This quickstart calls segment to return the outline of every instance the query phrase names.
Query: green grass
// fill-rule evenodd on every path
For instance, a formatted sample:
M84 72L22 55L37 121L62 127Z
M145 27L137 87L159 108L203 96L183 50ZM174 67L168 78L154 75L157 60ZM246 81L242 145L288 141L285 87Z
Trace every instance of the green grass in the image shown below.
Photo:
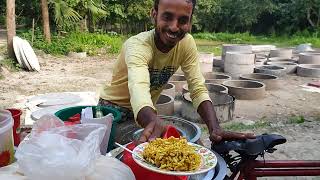
M252 125L246 125L242 123L237 123L223 124L222 126L225 130L234 131L241 131L250 130L266 128L270 126L270 123L268 122L263 121L259 121Z
M51 38L51 42L50 44L44 41L43 33L39 30L36 30L33 45L36 48L42 50L46 53L56 55L65 55L69 52L86 52L90 55L95 55L99 53L103 53L104 54L109 53L113 54L114 53L118 53L120 49L123 42L124 37L116 35L111 35L98 33L78 32L71 32L64 36L60 36L53 34ZM30 43L32 39L32 32L28 31L17 32L21 37L26 38Z
M197 46L199 51L212 52L216 55L221 55L221 45L225 43L238 44L251 44L255 45L270 44L275 45L278 47L291 47L296 46L300 44L307 43L311 43L314 48L320 48L320 33L316 33L302 34L301 33L290 36L255 36L248 33L237 33L233 34L227 33L199 33L193 34L194 39L195 38Z
M281 47L284 46L295 46L304 43L310 43L315 47L320 47L320 33L316 32L317 33L309 34L295 34L291 36L255 36L248 33L237 33L233 34L227 33L201 33L193 34L194 38L197 39L208 40L216 42L230 43L241 44L239 43L255 44L259 45L260 44L273 44Z
M0 66L2 66L9 70L9 71L16 72L21 70L21 67L14 59L10 58L6 57L8 58L3 59L5 60L0 61Z
M304 116L300 115L297 116L296 115L289 117L289 118L287 123L292 124L301 124L305 122L305 120Z

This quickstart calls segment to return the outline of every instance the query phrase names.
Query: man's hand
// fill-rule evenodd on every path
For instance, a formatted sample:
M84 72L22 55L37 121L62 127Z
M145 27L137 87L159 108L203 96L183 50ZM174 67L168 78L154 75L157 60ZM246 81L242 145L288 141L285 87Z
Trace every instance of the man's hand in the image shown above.
M145 127L139 140L139 143L145 143L143 142L151 141L158 137L161 137L165 129L164 125L162 124L162 120L160 119L156 119L158 120L152 121Z
M246 139L250 138L249 139L255 138L254 134L250 133L242 133L226 131L223 130L219 127L216 128L212 129L213 130L209 131L210 133L210 140L214 143L218 143L222 141L228 141L235 140Z
M198 112L207 125L208 129L209 129L210 139L213 143L218 143L223 140L234 140L251 138L255 138L254 134L248 133L239 133L235 132L225 131L220 127L212 103L209 101L203 101L198 108Z
M139 142L140 143L142 143L153 140L158 137L162 137L161 136L165 130L165 126L163 125L162 120L158 117L157 116L156 112L150 107L143 107L139 112L137 117L137 121L144 129L140 137Z

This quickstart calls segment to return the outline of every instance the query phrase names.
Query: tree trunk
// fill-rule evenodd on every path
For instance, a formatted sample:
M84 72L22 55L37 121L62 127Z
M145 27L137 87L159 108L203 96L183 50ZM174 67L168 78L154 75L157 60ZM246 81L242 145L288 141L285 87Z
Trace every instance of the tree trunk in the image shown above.
M49 43L51 43L51 36L50 31L49 18L48 5L47 0L41 0L41 5L42 15L43 27L45 40Z
M15 14L15 0L6 0L7 6L6 18L7 24L7 48L9 57L14 58L13 42L13 38L16 34Z
M87 15L88 13L88 28L90 33L93 33L94 31L94 26L93 17L92 13L88 12Z

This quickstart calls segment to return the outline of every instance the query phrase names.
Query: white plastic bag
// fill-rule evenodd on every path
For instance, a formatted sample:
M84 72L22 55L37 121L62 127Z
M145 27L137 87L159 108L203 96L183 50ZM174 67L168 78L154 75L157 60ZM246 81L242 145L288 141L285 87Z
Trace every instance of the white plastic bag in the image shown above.
M71 126L64 126L63 122L51 114L50 116L44 116L34 124L29 140L23 141L19 146L15 155L20 169L29 179L36 180L81 180L85 178L85 176L93 172L96 159L101 155L99 147L106 130L106 126L101 124L82 124Z
M94 172L87 176L85 180L135 180L135 177L131 169L125 164L118 160L118 159L106 156L102 156L97 159L96 163L96 167Z
M91 123L102 124L106 125L106 132L100 145L100 151L102 155L106 155L107 151L110 134L111 134L112 124L114 117L112 113L109 113L108 115L98 118L90 118L83 116L81 116L81 124L89 124Z

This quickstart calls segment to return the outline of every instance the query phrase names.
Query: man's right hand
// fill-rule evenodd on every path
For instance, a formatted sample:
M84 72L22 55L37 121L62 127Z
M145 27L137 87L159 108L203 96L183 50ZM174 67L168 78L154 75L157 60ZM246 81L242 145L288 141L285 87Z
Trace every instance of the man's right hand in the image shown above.
M158 137L162 137L161 136L165 130L165 127L162 122L163 122L157 115L155 111L150 107L143 107L139 112L137 117L137 121L144 129L140 137L139 142L140 143L142 143L153 140Z
M143 143L145 142L154 140L156 138L161 137L164 131L165 131L165 127L162 123L162 120L158 118L157 120L154 120L149 123L144 129L140 137L139 142L139 143Z

